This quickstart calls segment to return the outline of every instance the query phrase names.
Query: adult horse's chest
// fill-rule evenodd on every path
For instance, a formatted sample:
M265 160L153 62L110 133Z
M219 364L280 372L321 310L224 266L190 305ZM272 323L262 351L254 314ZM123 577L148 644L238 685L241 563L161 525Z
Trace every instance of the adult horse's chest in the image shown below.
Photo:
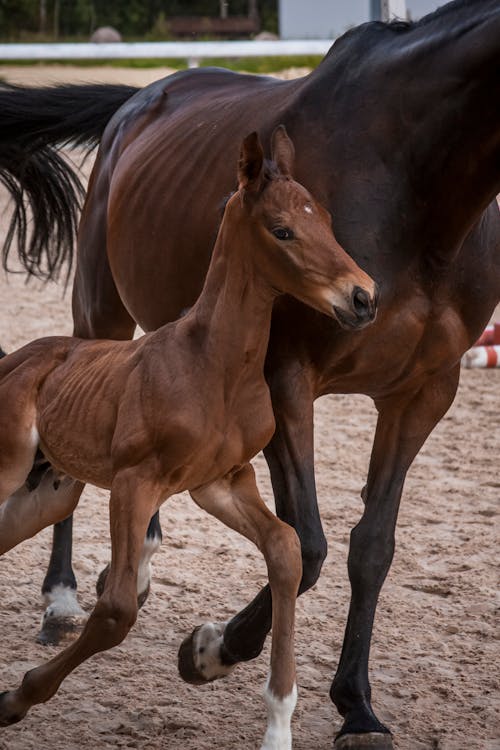
M405 391L418 390L424 381L446 368L458 362L463 352L470 344L467 328L461 314L451 302L437 303L419 291L406 296L404 306L397 296L391 303L381 303L377 321L366 330L354 334L332 330L330 337L323 335L320 342L327 345L312 355L317 377L317 395L328 393L363 393L377 400Z

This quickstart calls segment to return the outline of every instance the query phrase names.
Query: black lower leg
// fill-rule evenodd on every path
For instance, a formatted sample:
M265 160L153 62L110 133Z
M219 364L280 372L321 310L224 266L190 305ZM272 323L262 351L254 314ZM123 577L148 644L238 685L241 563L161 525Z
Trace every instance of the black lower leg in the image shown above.
M77 583L72 567L72 535L73 515L54 525L53 530L53 539L52 550L48 568L42 587L42 594L50 593L58 584L76 591Z

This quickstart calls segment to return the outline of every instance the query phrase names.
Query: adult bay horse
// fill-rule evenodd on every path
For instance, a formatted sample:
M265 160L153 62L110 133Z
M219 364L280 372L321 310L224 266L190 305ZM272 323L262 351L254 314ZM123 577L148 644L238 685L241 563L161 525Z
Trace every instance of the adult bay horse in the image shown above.
M92 341L68 337L41 338L3 359L0 365L0 554L71 512L75 503L61 504L59 493L49 490L37 504L24 486L39 445L50 460L53 480L66 482L72 477L110 490L111 565L103 591L78 640L48 662L28 672L17 689L0 694L0 727L22 720L32 706L46 701L55 694L63 680L91 655L121 643L137 617L137 580L142 546L151 516L171 495L187 489L199 506L256 544L266 558L273 605L273 633L270 671L265 691L269 722L261 750L292 750L290 721L296 702L294 647L294 612L302 571L300 545L295 531L267 508L257 489L250 459L268 443L274 431L274 416L264 369L274 301L280 294L289 293L350 329L361 329L373 320L376 312L376 286L336 242L331 229L331 217L292 176L293 146L282 126L272 136L272 162L267 162L255 131L242 141L238 172L238 190L226 207L202 292L189 314L135 341ZM205 680L213 678L209 643L205 646L206 632L195 638Z
M303 563L302 593L316 582L327 549L316 502L313 459L313 401L319 395L337 392L365 393L375 401L378 417L361 518L352 532L348 564L352 593L343 649L330 695L344 719L336 747L391 747L390 734L373 713L368 673L370 642L378 596L393 557L397 513L407 471L428 436L452 403L458 383L460 357L483 329L500 297L500 218L494 198L500 189L500 64L500 9L496 0L456 0L416 23L365 24L339 38L319 67L307 77L291 82L208 69L180 73L135 93L121 87L68 87L14 92L0 98L11 103L13 130L32 150L73 139L102 139L81 223L73 301L76 334L86 337L130 338L136 320L148 331L175 317L192 304L203 283L222 198L234 187L227 149L235 154L241 137L250 127L260 130L266 142L275 125L283 121L298 148L296 175L331 210L337 237L354 259L378 281L381 295L378 319L370 328L352 335L328 319L285 297L275 305L266 369L276 420L276 432L266 450L279 516L294 526L301 540ZM219 649L221 668L258 655L271 625L271 596L268 586L225 626ZM46 590L75 587L74 575L68 566L71 518L55 529L54 563L45 582ZM188 667L189 641L182 650L181 672L190 679L201 679L193 656ZM196 205L182 198L191 191L199 191ZM210 177L210 190L198 190Z

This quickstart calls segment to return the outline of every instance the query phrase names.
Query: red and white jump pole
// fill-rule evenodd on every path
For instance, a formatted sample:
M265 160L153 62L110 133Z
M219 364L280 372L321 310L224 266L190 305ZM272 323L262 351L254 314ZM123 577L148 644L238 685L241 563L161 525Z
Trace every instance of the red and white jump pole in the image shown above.
M496 323L488 326L481 335L475 345L465 353L462 359L462 365L466 368L500 368L500 324Z

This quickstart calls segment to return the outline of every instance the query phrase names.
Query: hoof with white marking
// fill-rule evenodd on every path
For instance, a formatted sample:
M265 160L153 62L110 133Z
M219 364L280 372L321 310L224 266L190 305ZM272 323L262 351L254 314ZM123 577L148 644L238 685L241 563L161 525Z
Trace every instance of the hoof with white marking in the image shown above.
M228 665L223 663L221 655L223 640L223 635L226 623L207 623L196 628L181 644L178 654L178 671L183 680L191 684L200 685L225 677L233 671L236 665Z
M6 727L16 723L22 720L26 714L26 712L20 712L15 708L12 691L6 691L1 693L0 694L0 727Z
M75 590L61 585L56 587L44 595L48 605L43 615L41 629L37 637L37 642L46 645L58 645L65 640L72 639L80 632L88 617L87 613L82 609L78 603Z
M348 734L342 735L335 740L334 746L334 750L394 750L391 735L387 733L371 732L364 734Z

